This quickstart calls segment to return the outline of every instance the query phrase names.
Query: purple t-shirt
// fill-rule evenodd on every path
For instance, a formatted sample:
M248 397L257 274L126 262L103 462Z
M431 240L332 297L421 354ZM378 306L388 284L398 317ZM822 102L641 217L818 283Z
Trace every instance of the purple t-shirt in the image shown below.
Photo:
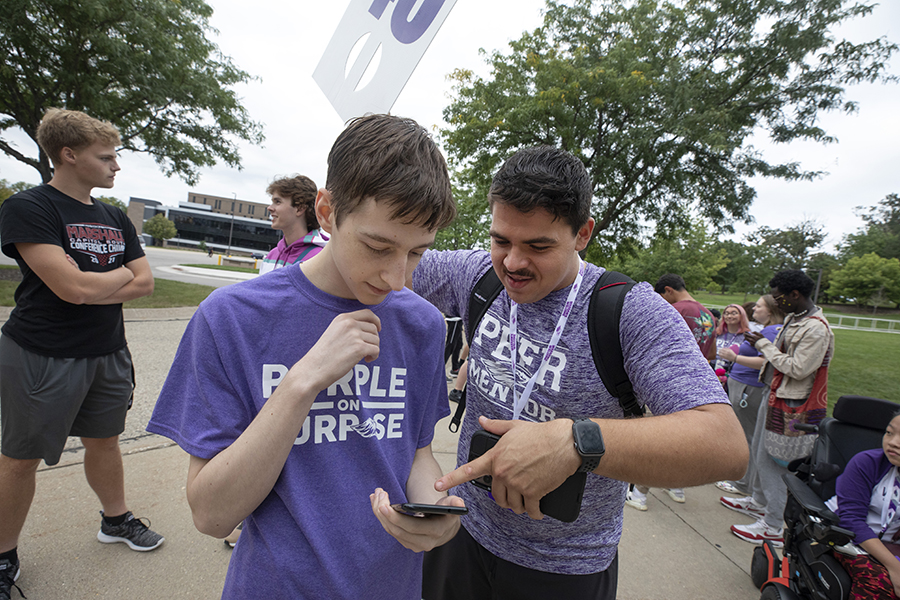
M878 536L879 531L874 531L867 521L873 492L876 486L893 466L888 459L881 447L858 453L849 461L842 474L838 476L836 483L836 493L838 505L837 513L840 519L841 526L855 533L854 543L858 544ZM884 541L891 541L886 535Z
M462 524L481 545L497 556L527 568L562 574L588 574L605 570L614 557L621 533L626 483L589 473L580 517L571 524L546 517L539 522L499 507L484 490L467 483L452 490L464 499L470 510ZM722 386L701 353L681 315L646 283L635 285L626 298L620 323L620 337L627 371L639 401L660 415L712 403L728 403ZM604 270L588 263L583 284L558 345L552 355L544 376L538 382L520 418L536 422L576 417L624 418L618 401L606 391L593 362L587 328L587 314L591 291ZM502 290L470 339L467 398L468 403L459 438L458 463L467 463L469 444L480 414L493 419L511 419L512 413L509 332L509 297ZM491 265L489 253L481 251L428 252L413 273L413 289L447 314L460 315L467 321L470 290ZM518 337L519 357L515 381L520 392L539 364L571 288L565 287L536 302L518 306Z
M734 363L728 377L742 383L754 387L763 387L763 383L759 381L760 370ZM753 357L759 357L759 352L749 342L743 341L740 346L738 354L742 356ZM774 340L783 325L779 324L774 324L765 327L760 332L764 337L770 341Z
M404 548L384 530L370 509L369 493L382 486L394 502L406 501L406 484L416 450L431 443L436 421L449 414L443 364L444 324L440 312L408 290L393 292L375 307L325 294L309 282L300 268L289 268L214 291L200 306L188 326L147 430L170 438L191 455L208 460L233 443L252 421L285 374L314 344L337 315L369 307L381 320L380 355L373 363L360 362L351 372L319 394L271 493L247 519L229 566L223 598L421 599L421 555Z

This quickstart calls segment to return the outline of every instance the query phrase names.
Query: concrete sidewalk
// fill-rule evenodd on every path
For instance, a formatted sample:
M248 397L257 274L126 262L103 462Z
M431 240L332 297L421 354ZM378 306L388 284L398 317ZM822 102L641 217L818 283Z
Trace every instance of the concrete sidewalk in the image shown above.
M188 456L166 439L143 431L172 361L181 336L194 309L126 310L126 330L137 373L136 399L122 439L129 506L135 514L152 520L152 528L167 537L164 546L150 553L135 553L122 544L104 545L95 540L99 524L99 504L83 477L82 451L77 439L72 439L59 465L39 469L36 495L19 546L22 574L18 582L30 600L100 598L104 599L219 598L231 551L222 542L199 533L193 526L184 493ZM753 546L737 539L729 531L730 524L751 522L749 518L725 509L718 503L719 491L711 485L686 489L687 503L674 504L662 490L650 490L648 512L639 512L625 506L625 528L620 550L619 598L626 600L651 599L685 600L724 598L754 600L760 596L748 577ZM457 438L446 428L448 419L438 425L433 448L445 471L454 467Z

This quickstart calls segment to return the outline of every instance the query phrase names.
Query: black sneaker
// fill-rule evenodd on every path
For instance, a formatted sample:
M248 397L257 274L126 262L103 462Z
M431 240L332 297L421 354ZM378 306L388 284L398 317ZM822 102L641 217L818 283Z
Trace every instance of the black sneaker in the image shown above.
M458 403L461 398L463 393L462 390L454 389L449 392L449 399L451 402Z
M22 598L26 598L21 589L15 583L20 574L19 561L13 562L7 559L0 560L0 600L11 600L12 588L14 587L18 590L19 594Z
M125 515L126 519L121 525L111 526L101 517L101 528L97 535L97 539L103 543L113 543L122 542L127 544L134 551L150 551L159 547L164 541L163 537L149 529L148 524L144 524L143 520L135 518L129 510Z

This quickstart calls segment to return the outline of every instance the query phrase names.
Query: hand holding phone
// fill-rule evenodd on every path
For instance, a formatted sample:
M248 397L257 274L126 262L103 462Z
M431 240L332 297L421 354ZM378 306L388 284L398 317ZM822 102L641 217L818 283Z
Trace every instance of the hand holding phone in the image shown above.
M391 507L397 512L411 516L421 518L433 515L444 515L448 514L462 516L468 514L468 509L464 507L431 504L409 503L403 503L401 504L392 504Z

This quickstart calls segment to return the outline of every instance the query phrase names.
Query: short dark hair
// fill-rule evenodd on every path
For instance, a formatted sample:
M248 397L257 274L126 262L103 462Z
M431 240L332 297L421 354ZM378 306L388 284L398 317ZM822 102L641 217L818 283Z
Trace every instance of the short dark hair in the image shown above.
M686 289L684 279L680 276L672 273L662 275L657 281L654 287L654 291L659 294L663 294L665 291L665 287L670 287L674 290L679 291Z
M815 282L801 270L785 270L779 272L770 280L769 285L771 289L777 289L784 294L788 294L796 289L804 298L809 298L815 286Z
M315 202L317 195L317 188L315 183L308 177L301 175L276 179L268 186L266 192L271 196L277 193L282 197L290 202L291 206L296 209L303 208L307 228L311 230L319 227L315 211Z
M524 213L528 213L540 208L550 213L555 220L562 219L567 222L575 234L589 220L593 193L591 179L583 163L570 153L552 146L539 146L521 150L505 161L495 175L488 195L489 207L498 202L511 206Z
M457 214L445 160L429 133L413 120L384 114L370 115L352 119L334 143L328 157L326 189L331 193L336 225L368 198L387 203L394 208L391 218L406 223L416 223L430 230L435 230L450 224Z

